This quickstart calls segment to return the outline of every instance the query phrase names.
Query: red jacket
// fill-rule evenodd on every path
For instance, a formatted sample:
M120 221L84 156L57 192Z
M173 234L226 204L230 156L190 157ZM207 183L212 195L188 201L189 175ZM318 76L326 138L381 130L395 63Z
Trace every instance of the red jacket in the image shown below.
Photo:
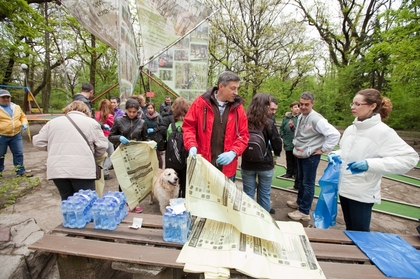
M197 147L197 154L201 154L205 159L211 162L211 140L214 118L214 113L211 103L210 96L218 87L214 87L199 97L194 101L184 119L182 127L185 148L188 150L193 146ZM237 97L232 105L228 115L228 120L226 126L224 145L224 153L231 150L236 153L237 157L228 165L224 165L222 171L227 177L231 177L236 174L237 164L237 158L242 155L247 146L249 138L248 126L248 122L243 105L243 98Z

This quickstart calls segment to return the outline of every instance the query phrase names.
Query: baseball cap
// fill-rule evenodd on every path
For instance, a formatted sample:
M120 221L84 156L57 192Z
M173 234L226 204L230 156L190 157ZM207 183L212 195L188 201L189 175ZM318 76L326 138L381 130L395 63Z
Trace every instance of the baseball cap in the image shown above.
M11 98L11 95L9 91L0 89L0 97L5 96L10 96Z

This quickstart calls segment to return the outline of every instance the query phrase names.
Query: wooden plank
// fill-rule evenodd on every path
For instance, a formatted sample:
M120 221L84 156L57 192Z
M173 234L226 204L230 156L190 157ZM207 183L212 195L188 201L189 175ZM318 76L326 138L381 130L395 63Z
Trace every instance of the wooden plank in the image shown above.
M326 229L308 228L304 228L307 235L311 243L312 242L332 243L341 244L347 244L349 245L354 244L353 243L342 230Z
M345 244L352 245L353 243L342 230L330 229L305 228L305 231L310 241L311 242L334 243L341 244ZM402 238L415 248L420 250L420 238L414 235L400 235L401 239Z
M331 260L351 262L369 262L368 258L357 246L353 245L345 245L326 243L311 243L312 248L316 256L317 260Z
M41 250L47 252L84 257L104 260L128 262L132 263L175 268L183 268L183 264L175 263L180 251L178 249L162 248L139 245L133 245L121 243L105 242L104 241L100 242L93 240L76 238L72 238L55 235L46 235L42 238L28 247L28 248L34 250Z
M121 223L124 224L131 225L133 221L133 218L143 218L142 228L143 227L154 228L158 228L162 229L162 215L148 214L140 213L142 214L134 213L128 213L128 214Z
M182 246L181 244L172 242L165 242L163 239L163 230L159 229L142 228L135 230L131 229L126 225L120 224L116 229L112 231L108 230L100 230L94 229L93 224L89 222L84 229L74 229L66 228L61 225L57 227L53 230L53 233L62 233L74 236L81 236L89 238L99 239L104 240L111 240L113 241L118 240L121 242L139 243L144 244L162 246L176 247L181 248Z
M163 241L163 230L145 229L132 230L125 227L117 227L117 229L113 231L103 230L94 230L92 224L91 224L83 229L70 229L60 226L54 229L54 233L64 233L75 236L82 236L88 238L107 240L119 240L124 242L144 244L169 247L175 247L182 248L182 245L178 243L168 242ZM310 243L318 260L327 260L356 261L365 262L369 260L360 250L356 245L343 245L320 243Z
M387 278L377 267L373 265L363 264L348 264L344 263L324 262L318 262L321 268L328 279L332 279L336 278L343 279L348 279L361 278L368 279Z
M61 254L98 259L139 264L144 265L162 266L182 269L184 264L176 263L176 260L179 254L179 250L175 249L162 248L146 246L107 242L100 242L93 240L76 238L72 238L55 235L46 235L41 239L28 247L29 249ZM385 277L375 266L369 265L323 262L319 262L320 265L327 278L385 278Z
M415 248L418 250L420 250L420 234L419 236L411 235L400 235L401 239L402 238L410 244Z

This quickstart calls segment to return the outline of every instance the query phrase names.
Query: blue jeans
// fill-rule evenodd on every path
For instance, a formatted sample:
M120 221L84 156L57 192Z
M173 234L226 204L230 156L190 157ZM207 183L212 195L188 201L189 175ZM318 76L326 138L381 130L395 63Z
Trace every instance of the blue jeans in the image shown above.
M321 155L314 155L307 158L297 158L298 173L297 174L298 194L297 201L296 201L299 206L299 211L304 214L308 215L309 214L314 196L315 183L317 170L320 160Z
M236 176L237 175L233 175L233 176L227 178L233 182L235 182Z
M340 202L346 226L346 230L357 231L362 231L369 232L370 230L371 215L372 211L373 203L365 203L357 201L340 196Z
M262 206L265 210L269 212L271 208L270 200L272 179L274 173L274 169L264 171L260 171L246 170L241 169L242 179L243 185L243 189L246 194L253 199L255 195L255 190L257 187L257 203ZM258 179L258 185L256 180Z
M21 174L25 172L25 169L23 165L23 145L22 136L20 132L17 135L13 136L5 136L1 135L0 138L0 172L4 172L4 164L5 156L7 151L7 147L9 147L12 153L13 157L13 164L15 167L15 171L17 175Z
M105 175L109 175L109 169L112 165L112 163L110 159L111 156L114 151L114 147L112 143L110 142L108 142L108 147L107 151L106 151L108 155L107 156L104 160L103 165L104 176Z

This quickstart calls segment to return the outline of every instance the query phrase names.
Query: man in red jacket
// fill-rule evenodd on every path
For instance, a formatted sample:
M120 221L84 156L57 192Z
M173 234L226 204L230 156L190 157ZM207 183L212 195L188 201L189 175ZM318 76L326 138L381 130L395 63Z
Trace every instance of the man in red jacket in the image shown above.
M249 140L248 123L245 111L243 105L244 100L238 96L238 90L240 82L239 76L233 72L225 71L219 77L217 87L212 88L200 96L193 102L184 119L182 128L185 147L194 158L197 153L201 155L215 166L234 182L237 166L237 159L243 152L246 148Z

